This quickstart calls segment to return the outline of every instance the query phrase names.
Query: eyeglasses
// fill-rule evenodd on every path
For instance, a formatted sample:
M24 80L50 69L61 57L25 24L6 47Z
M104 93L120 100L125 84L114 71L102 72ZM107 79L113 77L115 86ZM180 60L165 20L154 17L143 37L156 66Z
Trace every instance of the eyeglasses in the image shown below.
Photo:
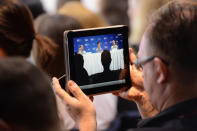
M156 57L158 57L160 59L162 59L161 60L164 64L168 65L168 62L167 62L161 58L160 57L156 56L152 56L148 57L140 59L137 59L132 63L136 65L135 66L139 69L141 68L142 70L142 65L152 60Z

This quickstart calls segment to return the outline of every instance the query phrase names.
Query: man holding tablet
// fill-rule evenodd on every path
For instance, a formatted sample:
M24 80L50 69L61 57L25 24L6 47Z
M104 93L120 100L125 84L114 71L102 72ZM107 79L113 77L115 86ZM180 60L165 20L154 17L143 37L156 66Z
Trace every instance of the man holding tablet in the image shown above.
M197 113L197 62L195 61L197 54L196 50L197 48L197 36L196 38L197 30L197 2L190 0L174 0L155 12L149 24L141 42L137 60L133 61L135 57L130 49L130 58L132 63L137 64L130 66L130 71L132 82L132 87L126 92L119 93L119 95L126 99L136 102L140 113L143 120L138 125L138 129L132 129L140 131L157 130L196 130ZM96 130L95 113L93 105L90 100L73 81L68 81L68 88L75 97L72 97L59 87L57 79L54 79L53 83L56 88L56 92L63 98L68 105L78 111L79 116L78 120L84 125L80 127L80 130L86 129L91 131ZM141 77L143 72L143 78ZM137 66L139 70L135 67Z

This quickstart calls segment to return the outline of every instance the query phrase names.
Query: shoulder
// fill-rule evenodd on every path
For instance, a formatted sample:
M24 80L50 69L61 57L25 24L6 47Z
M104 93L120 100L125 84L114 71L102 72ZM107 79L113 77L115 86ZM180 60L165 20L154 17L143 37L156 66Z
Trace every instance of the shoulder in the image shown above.
M186 129L172 128L139 128L135 129L130 129L127 131L186 131ZM187 129L187 131L195 131L195 129Z

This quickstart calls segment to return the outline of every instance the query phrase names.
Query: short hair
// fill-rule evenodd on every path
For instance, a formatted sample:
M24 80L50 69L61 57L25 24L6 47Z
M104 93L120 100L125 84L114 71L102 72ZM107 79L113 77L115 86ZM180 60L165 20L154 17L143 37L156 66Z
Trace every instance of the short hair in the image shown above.
M33 38L34 40L35 34L35 33L33 25L33 19L31 13L26 6L7 0L3 0L1 1L0 2L0 48L2 48L8 56L21 56L28 57L32 48Z
M103 66L109 66L111 62L112 58L111 60L111 54L108 50L104 50L101 55L101 62Z
M6 59L1 59L0 62L0 105L1 105L0 112L0 119L4 120L7 123L11 124L18 125L27 129L32 130L49 130L54 129L52 130L58 129L59 125L59 120L57 112L56 102L54 93L46 76L34 66L29 63L25 60L21 58L8 58Z
M122 24L125 25L129 25L129 19L127 14L128 6L128 0L101 0L101 14L107 22L111 25L118 25Z
M41 2L41 0L20 0L18 1L24 4L29 8L33 15L34 19L35 19L40 15L44 13L45 13L43 6Z
M158 10L153 15L150 21L146 34L150 41L149 41L152 46L154 50L154 55L158 55L160 56L167 61L172 65L177 68L183 69L186 71L192 71L197 70L197 64L196 59L197 53L196 48L197 50L197 2L196 2L189 0L174 0Z
M97 14L96 14L85 7L81 2L77 1L71 1L66 3L59 9L58 13L67 15L72 17L79 21L81 25L85 28L92 28L99 27L103 27L107 25L105 21L102 17Z
M82 28L78 21L73 18L69 16L57 14L53 14L55 15L42 15L37 18L35 22L35 27L37 32L42 35L49 37L53 42L57 48L54 48L54 46L50 46L46 45L42 46L40 44L36 43L35 42L35 46L33 48L33 54L37 65L43 69L49 76L54 76L59 77L65 74L64 57L63 37L63 34L65 30L69 30L78 29ZM47 53L40 53L40 51L44 50L45 47L49 47L47 49L48 51L51 50L51 53L45 54ZM50 56L54 56L53 59L48 59L48 61L44 61Z

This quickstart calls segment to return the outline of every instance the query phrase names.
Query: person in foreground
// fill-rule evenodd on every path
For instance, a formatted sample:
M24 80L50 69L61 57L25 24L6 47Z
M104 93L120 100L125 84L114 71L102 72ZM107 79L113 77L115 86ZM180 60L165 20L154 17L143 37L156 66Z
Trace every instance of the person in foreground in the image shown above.
M0 111L0 131L65 131L61 121L58 116L57 104L56 102L55 95L52 88L49 80L47 76L42 72L34 66L22 58L12 57L8 57L10 58L0 59L0 90L1 88L0 97L0 102L1 106ZM94 125L95 113L94 105L93 107L90 100L89 103L82 104L86 102L89 98L84 95L80 97L80 102L71 100L70 102L74 105L74 104L79 107L83 107L80 112L76 112L75 117L79 116L81 121L78 121L79 125L81 131L91 129L96 129L96 125ZM87 109L82 106L86 106L86 104L91 106ZM77 99L78 98L78 94L73 93ZM65 100L68 97L64 96ZM92 120L92 123L88 122ZM76 86L75 84L71 86ZM75 119L76 121L79 119Z
M57 112L57 108L56 104L55 95L51 87L47 76L39 70L34 66L26 61L26 60L21 58L9 57L10 58L0 59L0 102L1 106L0 111L0 131L61 131L61 123L58 116Z
M197 63L195 59L197 55L197 36L196 38L197 30L197 2L190 0L174 0L155 12L152 17L150 22L143 36L137 57L137 61L130 48L130 58L133 65L130 66L130 70L132 82L132 87L128 90L117 94L122 97L129 100L134 101L137 105L142 118L142 120L137 124L138 129L132 129L135 130L186 130L196 130L197 112ZM87 125L92 126L90 129L95 130L96 123L95 120L95 110L90 100L73 81L69 81L68 87L75 97L73 97L61 89L56 78L54 78L53 81L57 94L64 99L69 106L73 114L74 118L80 117L79 121L82 123L87 121L84 119L88 119ZM83 127L86 127L85 123Z

